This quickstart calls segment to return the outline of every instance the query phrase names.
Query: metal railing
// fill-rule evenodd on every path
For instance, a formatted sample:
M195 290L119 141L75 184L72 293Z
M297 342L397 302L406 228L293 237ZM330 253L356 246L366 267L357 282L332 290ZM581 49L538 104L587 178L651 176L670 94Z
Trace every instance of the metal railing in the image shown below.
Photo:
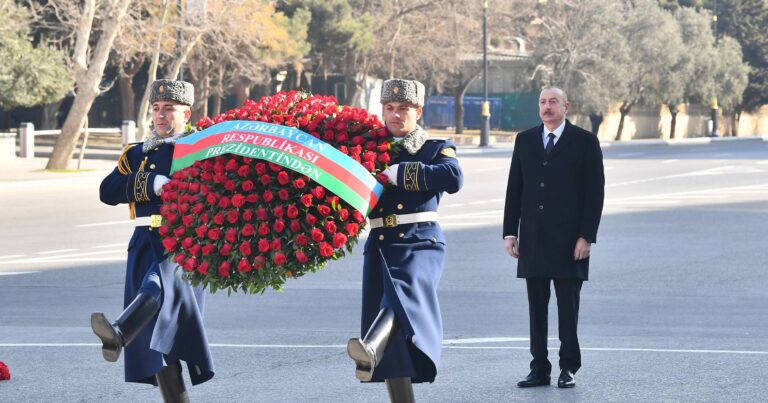
M136 125L134 121L128 120L123 122L121 128L88 128L87 119L80 133L84 136L80 149L80 153L79 160L82 161L89 134L119 135L123 146L136 141ZM20 148L20 158L34 158L35 136L57 136L61 134L61 130L35 130L33 123L22 123L19 128Z

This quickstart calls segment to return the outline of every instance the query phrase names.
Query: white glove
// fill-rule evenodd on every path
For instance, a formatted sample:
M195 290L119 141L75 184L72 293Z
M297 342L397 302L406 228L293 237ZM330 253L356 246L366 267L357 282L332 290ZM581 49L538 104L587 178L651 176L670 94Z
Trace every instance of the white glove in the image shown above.
M396 186L397 184L398 172L398 168L399 164L393 164L383 171L384 173L387 177L389 182L394 185Z
M170 180L169 178L163 175L158 174L157 176L156 174L153 184L153 189L156 195L159 196L162 194L162 189L165 184L171 181Z

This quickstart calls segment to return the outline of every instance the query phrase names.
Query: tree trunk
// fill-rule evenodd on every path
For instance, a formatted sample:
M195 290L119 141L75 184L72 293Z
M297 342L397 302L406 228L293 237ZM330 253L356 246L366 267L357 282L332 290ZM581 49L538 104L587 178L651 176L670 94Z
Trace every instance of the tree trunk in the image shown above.
M634 102L627 103L625 100L620 107L620 120L617 132L615 139L617 141L621 140L622 133L624 124L625 118L628 114L633 106Z
M59 101L49 104L44 105L42 109L41 130L49 130L56 129L58 125L57 113L60 107L64 100L59 100ZM8 123L10 124L10 120Z
M169 11L172 5L172 1L164 0L164 8L160 26L160 32L154 45L152 58L148 72L147 84L140 102L138 115L136 116L137 136L137 140L143 140L149 132L149 121L148 117L149 101L152 83L156 80L159 61L160 48L163 37L163 33Z
M246 99L250 98L250 89L249 84L244 78L240 78L234 81L234 88L235 102L238 107L244 104Z
M455 134L462 134L464 129L464 117L465 109L463 106L463 101L468 88L477 77L479 73L471 75L467 81L462 82L460 77L460 84L456 88L454 104Z
M111 17L102 23L102 32L91 54L90 63L85 70L79 71L76 75L76 95L72 106L63 125L61 135L59 135L48 163L45 169L66 169L78 140L82 126L95 98L99 93L99 85L112 47L128 8L132 0L123 0L115 4L109 15ZM86 34L79 30L77 40L79 45L84 38L86 43L90 33ZM80 51L87 53L87 46ZM77 53L74 58L79 59L81 55ZM93 14L89 18L93 19ZM83 25L81 20L81 29Z
M590 117L589 118L591 123L591 132L596 136L598 136L599 132L599 128L605 116L601 113L593 113L588 116Z
M134 120L136 115L135 100L136 96L132 86L133 82L133 76L121 76L118 79L119 86L121 97L121 104L122 120Z
M667 105L670 111L671 116L670 131L670 139L674 139L675 138L676 126L676 117L679 112L679 110L676 104L675 105L671 104Z

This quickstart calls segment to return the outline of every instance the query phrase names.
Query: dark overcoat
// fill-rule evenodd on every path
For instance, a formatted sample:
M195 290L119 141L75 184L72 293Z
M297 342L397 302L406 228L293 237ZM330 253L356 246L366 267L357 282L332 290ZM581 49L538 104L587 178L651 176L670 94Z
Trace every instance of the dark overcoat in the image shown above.
M388 378L410 377L414 383L434 381L439 363L442 343L442 322L437 294L437 287L443 271L446 246L446 239L438 223L433 221L372 229L365 245L361 336L365 335L381 308L393 308L399 328L391 338L383 358L375 369L372 382L380 382ZM401 148L395 161L399 163L397 187L388 187L369 217L373 218L422 212L436 211L443 193L456 193L463 185L463 174L457 160L453 143L446 140L426 140L414 155Z
M124 294L124 307L128 306L140 291L153 290L146 281L153 274L160 279L161 287L154 297L160 302L160 309L157 315L124 350L125 372L125 381L156 384L154 375L164 367L164 355L173 360L181 360L187 363L192 383L199 384L212 378L214 374L213 362L202 320L205 293L201 287L193 287L184 281L175 265L167 262L165 252L156 229L146 226L136 226L129 242ZM164 144L144 154L140 143L133 146L122 155L117 167L101 182L100 193L101 202L111 205L134 203L136 218L160 214L161 198L154 193L153 182L158 174L169 176L174 146L170 144Z
M519 133L516 138L508 180L504 216L503 235L518 235L520 256L518 260L517 276L521 278L567 278L588 280L589 258L574 261L575 242L581 237L595 243L603 207L605 182L602 155L599 142L596 136L566 120L564 131L549 155L545 152L542 134L545 127L541 125Z

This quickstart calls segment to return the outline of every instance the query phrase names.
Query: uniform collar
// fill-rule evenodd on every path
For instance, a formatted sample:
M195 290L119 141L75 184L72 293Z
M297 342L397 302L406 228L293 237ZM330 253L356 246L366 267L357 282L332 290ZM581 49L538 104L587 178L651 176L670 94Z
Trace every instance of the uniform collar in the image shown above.
M142 151L145 153L157 149L160 145L165 144L174 144L179 138L183 137L186 133L182 131L170 137L165 138L161 136L153 129L149 138L145 140L142 146Z
M397 142L411 155L415 155L426 141L428 136L426 131L418 125L416 125L416 128Z

